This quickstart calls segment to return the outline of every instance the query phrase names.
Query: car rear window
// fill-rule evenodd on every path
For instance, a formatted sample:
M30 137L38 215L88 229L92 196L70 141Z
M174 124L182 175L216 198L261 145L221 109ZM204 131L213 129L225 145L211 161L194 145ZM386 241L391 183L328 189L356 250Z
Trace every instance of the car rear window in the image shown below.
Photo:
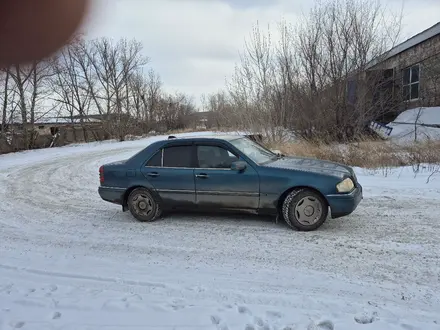
M163 167L183 167L192 168L192 154L193 146L174 146L172 147L168 147L164 149L163 162Z

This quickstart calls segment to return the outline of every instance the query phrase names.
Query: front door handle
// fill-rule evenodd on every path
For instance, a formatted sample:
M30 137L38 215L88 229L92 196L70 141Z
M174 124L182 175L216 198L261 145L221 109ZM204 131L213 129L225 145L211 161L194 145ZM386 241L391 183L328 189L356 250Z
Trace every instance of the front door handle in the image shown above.
M155 172L149 172L147 175L151 177L158 177L159 175L159 173Z
M204 173L200 173L202 174L196 174L196 178L199 178L204 179L208 178L208 175Z

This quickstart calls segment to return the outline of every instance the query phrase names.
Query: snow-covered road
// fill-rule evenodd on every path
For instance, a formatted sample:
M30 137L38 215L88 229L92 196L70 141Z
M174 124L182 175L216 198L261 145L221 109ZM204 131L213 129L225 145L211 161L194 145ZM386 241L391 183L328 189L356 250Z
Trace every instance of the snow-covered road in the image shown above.
M440 329L440 176L435 176L426 184L428 172L415 177L410 169L399 169L387 177L358 170L359 179L365 188L365 198L355 213L349 217L328 221L320 230L309 233L296 232L267 218L241 215L229 216L174 214L152 224L134 222L130 214L121 212L120 207L102 201L97 194L98 168L102 163L127 158L156 138L131 142L93 144L27 152L0 156L0 329L61 329L65 330L108 329L325 329L347 330L358 329Z

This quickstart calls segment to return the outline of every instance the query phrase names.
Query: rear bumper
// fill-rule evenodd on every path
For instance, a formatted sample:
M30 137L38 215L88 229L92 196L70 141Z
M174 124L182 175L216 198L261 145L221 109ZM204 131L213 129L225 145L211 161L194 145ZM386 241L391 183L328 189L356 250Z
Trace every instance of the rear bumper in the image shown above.
M361 185L357 184L357 186L351 193L347 194L341 194L327 195L326 197L329 203L331 211L331 216L333 219L342 217L351 214L357 207L363 198L363 189Z
M98 188L98 192L101 198L105 201L116 204L121 205L122 205L124 200L125 188L111 187L101 186Z

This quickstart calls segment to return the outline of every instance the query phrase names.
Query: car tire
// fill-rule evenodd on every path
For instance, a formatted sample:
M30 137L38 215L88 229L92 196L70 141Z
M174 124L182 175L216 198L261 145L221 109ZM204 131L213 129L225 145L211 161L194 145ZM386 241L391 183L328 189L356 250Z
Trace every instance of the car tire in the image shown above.
M311 189L302 188L298 189L295 189L288 194L282 205L282 214L285 221L292 229L296 229L302 231L312 231L317 229L326 221L328 214L328 202L319 194Z
M128 209L135 219L141 222L151 222L156 220L162 215L162 210L159 203L148 189L144 188L136 188L128 195L127 201Z

